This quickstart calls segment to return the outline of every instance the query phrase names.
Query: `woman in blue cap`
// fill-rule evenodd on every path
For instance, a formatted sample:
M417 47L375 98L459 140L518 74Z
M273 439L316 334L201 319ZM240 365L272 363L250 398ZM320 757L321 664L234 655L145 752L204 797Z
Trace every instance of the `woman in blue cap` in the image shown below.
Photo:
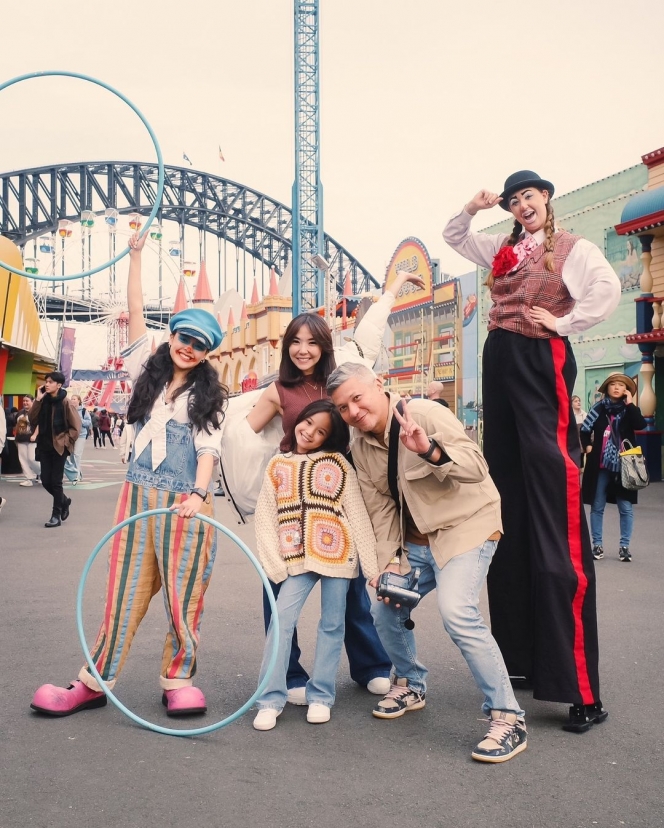
M129 347L123 352L124 366L135 385L128 411L128 422L134 425L134 444L127 475L117 503L115 525L131 515L156 508L170 508L177 516L159 515L128 526L114 536L109 554L105 612L101 627L91 653L100 676L112 688L128 654L131 641L154 595L162 590L169 626L164 648L160 678L162 700L170 716L205 713L206 703L203 693L193 686L204 596L209 581L216 549L215 530L204 522L187 520L199 513L214 516L210 485L214 465L219 461L220 429L228 393L205 357L221 343L222 333L214 315L199 309L185 310L171 317L169 338L152 355L144 318L141 279L141 252L146 239L135 234L130 241L131 252L128 283ZM106 705L106 698L86 665L68 688L44 685L36 691L31 708L57 717Z
M582 733L607 718L599 697L598 652L594 567L579 483L579 442L571 400L577 369L568 334L581 333L610 316L620 300L620 281L599 249L589 241L557 228L551 203L555 186L529 169L510 174L500 195L482 189L447 223L443 238L459 253L490 272L487 282L492 301L482 364L485 456L501 497L504 532L489 571L488 586L492 631L502 651L509 673L522 686L532 686L536 699L572 703L565 729ZM498 204L515 219L511 234L471 233L471 217Z

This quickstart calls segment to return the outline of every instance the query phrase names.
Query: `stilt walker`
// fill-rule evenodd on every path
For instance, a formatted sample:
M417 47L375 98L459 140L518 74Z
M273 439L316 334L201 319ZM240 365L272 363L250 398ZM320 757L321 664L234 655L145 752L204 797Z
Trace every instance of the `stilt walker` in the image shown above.
M501 495L504 533L488 573L488 587L492 629L514 683L532 687L536 699L572 704L565 729L583 733L608 715L601 705L599 688L595 574L579 482L579 440L571 402L577 367L567 335L582 332L610 316L620 300L620 281L598 248L587 240L556 228L551 201L555 186L528 169L509 175L501 195L483 189L450 220L443 233L447 243L469 260L491 270L487 284L493 300L483 358L484 451L492 477ZM470 233L472 216L498 204L513 214L515 222L512 234Z

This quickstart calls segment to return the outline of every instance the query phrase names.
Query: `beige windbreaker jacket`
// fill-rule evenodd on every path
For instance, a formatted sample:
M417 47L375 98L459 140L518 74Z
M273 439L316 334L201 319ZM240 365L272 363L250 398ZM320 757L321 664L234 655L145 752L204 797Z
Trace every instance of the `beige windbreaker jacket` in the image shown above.
M428 536L432 553L441 568L453 557L477 547L502 528L499 494L488 472L487 464L476 443L467 436L462 425L449 409L428 400L411 400L408 404L410 415L441 447L450 460L440 466L432 465L404 447L400 439L398 450L398 481L401 498L406 500L410 512L419 531ZM400 518L389 488L388 477L388 449L393 411L400 398L392 393L390 397L390 412L386 426L384 447L372 434L357 432L351 448L362 493L376 535L378 560L381 571L402 544L402 528ZM407 562L402 559L402 574L410 571Z

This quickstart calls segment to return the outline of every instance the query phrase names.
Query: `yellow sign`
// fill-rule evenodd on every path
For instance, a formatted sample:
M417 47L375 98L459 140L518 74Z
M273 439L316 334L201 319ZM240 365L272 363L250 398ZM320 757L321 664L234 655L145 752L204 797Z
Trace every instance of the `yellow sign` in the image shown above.
M12 346L35 354L39 345L40 324L37 310L32 295L30 285L26 277L18 276L0 267L0 339ZM10 240L0 236L0 260L18 269L24 268L20 249Z
M454 301L456 298L456 281L449 281L440 286L437 286L434 293L434 300L436 304L441 304L447 302Z
M427 251L422 242L411 236L400 243L393 255L387 270L385 284L388 290L397 272L402 270L419 275L424 281L424 289L420 289L409 282L404 285L397 298L392 310L395 312L426 303L431 302L433 297L432 270L430 259Z
M433 379L437 381L454 380L455 371L455 367L453 363L441 365L433 365Z

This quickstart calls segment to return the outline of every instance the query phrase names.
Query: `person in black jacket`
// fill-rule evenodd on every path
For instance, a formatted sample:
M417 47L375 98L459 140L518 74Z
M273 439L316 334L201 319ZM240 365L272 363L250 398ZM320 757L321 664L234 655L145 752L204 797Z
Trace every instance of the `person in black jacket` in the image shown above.
M583 502L591 506L590 519L594 560L601 560L604 556L602 541L603 516L606 503L616 503L620 514L620 534L619 559L624 562L631 562L631 555L629 546L633 528L633 506L637 501L637 491L624 489L620 484L620 465L619 455L622 441L627 440L635 446L635 431L645 428L646 424L640 410L632 401L637 387L631 378L621 373L611 373L598 389L605 396L592 407L581 427L580 435L583 448L587 455L582 485Z

